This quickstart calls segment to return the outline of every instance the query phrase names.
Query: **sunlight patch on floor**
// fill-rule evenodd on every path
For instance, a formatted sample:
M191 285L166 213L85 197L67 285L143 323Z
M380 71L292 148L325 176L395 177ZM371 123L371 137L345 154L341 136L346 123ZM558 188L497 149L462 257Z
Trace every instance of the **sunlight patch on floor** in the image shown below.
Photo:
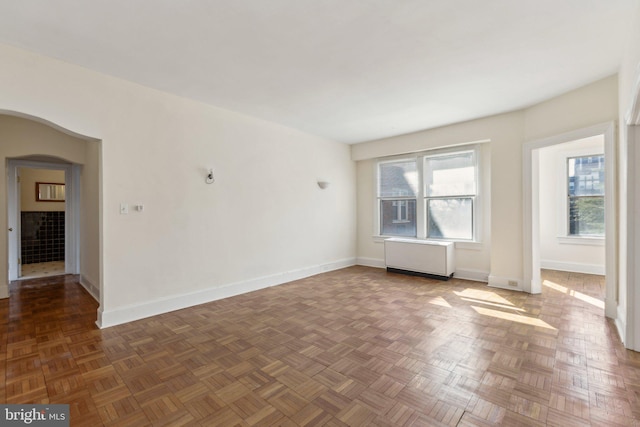
M470 288L460 292L454 292L458 297L484 301L486 302L495 303L511 307L515 306L510 302L510 301L494 292Z
M570 290L566 287L553 282L549 280L544 280L542 284L549 288L568 295L592 305L598 308L604 309L604 301L598 299L590 296L578 291Z
M477 303L491 306L499 308L505 309L522 312L526 312L526 310L522 308L517 307L513 305L508 305L491 302L486 301L473 298L466 298L462 297L464 298L460 298L461 300L473 303Z
M480 307L472 306L473 309L479 314L501 319L516 322L523 324L539 327L555 330L557 329L544 321L540 319L507 312Z
M600 308L604 310L605 306L604 303L605 302L598 299L582 293L578 291L573 291L573 290L569 292L569 295L573 296L578 299L588 303L598 308Z
M451 308L451 306L443 297L439 296L430 300L429 303L432 304L449 308Z

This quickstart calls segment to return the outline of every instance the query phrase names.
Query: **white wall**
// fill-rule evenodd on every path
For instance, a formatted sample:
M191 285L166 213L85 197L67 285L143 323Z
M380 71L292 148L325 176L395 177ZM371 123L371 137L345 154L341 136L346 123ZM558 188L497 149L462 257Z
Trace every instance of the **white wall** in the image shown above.
M445 147L477 141L487 141L490 148L490 160L482 165L490 170L489 205L490 223L484 234L483 241L489 244L480 251L456 250L457 268L483 271L489 274L489 282L492 286L513 288L507 285L510 280L517 281L521 290L523 283L523 232L522 147L524 142L617 119L617 76L612 76L523 110L396 137L354 145L352 149L352 158L358 162L358 259L362 264L374 265L383 258L383 247L372 238L373 230L374 196L371 160L380 157Z
M346 145L144 87L7 46L0 46L0 109L38 116L78 133L101 140L100 163L102 286L99 324L106 326L266 286L355 263L355 166ZM144 211L120 215L120 203L144 204ZM207 167L216 168L216 182L209 186L203 181ZM321 191L315 182L319 179L331 182L329 188ZM6 240L5 227L0 232L0 240Z
M55 183L59 183L64 184L65 180L64 171L54 170L26 168L19 168L20 178L20 205L21 211L65 211L65 202L49 202L37 201L36 196L36 182Z
M578 129L586 128L593 125L618 120L618 76L610 76L594 83L574 90L533 106L524 110L525 118L524 136L526 141L530 141L553 136Z
M567 157L581 156L604 153L604 139L602 135L540 149L539 156L540 178L539 186L540 196L540 251L541 267L550 269L604 275L605 271L605 248L603 239L584 239L577 238L567 239L566 185L567 180L566 169L566 161Z

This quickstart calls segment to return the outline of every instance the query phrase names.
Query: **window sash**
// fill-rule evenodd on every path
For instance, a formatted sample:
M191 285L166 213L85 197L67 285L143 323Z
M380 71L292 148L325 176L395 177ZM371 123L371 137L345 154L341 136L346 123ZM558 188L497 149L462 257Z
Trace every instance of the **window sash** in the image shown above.
M379 225L380 235L385 235L407 237L417 237L417 198L392 199L385 198L379 200ZM398 220L398 203L403 203L406 207L405 212L406 216L406 220Z
M605 196L568 196L567 236L604 237L605 220L604 220Z
M425 197L441 197L462 196L470 194L475 194L477 191L477 165L475 151L463 151L436 155L430 155L424 156L424 174L423 178L424 192Z
M419 190L419 175L417 159L412 158L380 162L378 165L378 175L377 196L380 198L387 198L416 197Z
M426 238L430 239L441 240L474 241L475 235L475 195L464 195L460 196L425 198L426 230ZM457 202L459 209L455 209L456 205L449 205L441 204L440 209L444 208L445 212L438 212L430 206L439 202ZM456 214L462 214L462 217L456 216ZM468 206L465 205L467 201Z

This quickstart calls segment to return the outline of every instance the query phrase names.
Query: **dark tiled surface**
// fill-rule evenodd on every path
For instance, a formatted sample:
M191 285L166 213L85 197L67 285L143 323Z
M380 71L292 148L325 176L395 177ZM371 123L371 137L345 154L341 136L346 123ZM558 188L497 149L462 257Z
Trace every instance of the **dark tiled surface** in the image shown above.
M56 261L64 260L65 252L65 212L21 212L21 255L22 265L27 264Z

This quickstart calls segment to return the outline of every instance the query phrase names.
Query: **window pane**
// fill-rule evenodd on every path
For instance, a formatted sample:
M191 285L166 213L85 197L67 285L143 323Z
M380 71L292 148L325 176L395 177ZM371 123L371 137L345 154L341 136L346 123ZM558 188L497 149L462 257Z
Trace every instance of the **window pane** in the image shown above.
M465 195L476 195L475 172L475 165L474 152L465 152L457 154L445 156L429 157L425 157L425 178L426 196L431 197Z
M433 238L462 239L467 240L473 239L473 200L470 198L448 198L446 199L433 199L427 201L427 213L428 217L427 228L427 238Z
M590 156L571 158L568 159L568 192L569 196L597 195L604 195L604 155L598 155L596 156Z
M575 235L604 236L604 214L605 210L604 203L604 197L569 197L569 235Z
M411 200L382 200L380 205L381 231L381 235L386 235L412 237L416 237L416 199Z
M418 173L416 163L414 160L389 163L383 163L379 165L379 197L409 197L416 196L418 188Z

